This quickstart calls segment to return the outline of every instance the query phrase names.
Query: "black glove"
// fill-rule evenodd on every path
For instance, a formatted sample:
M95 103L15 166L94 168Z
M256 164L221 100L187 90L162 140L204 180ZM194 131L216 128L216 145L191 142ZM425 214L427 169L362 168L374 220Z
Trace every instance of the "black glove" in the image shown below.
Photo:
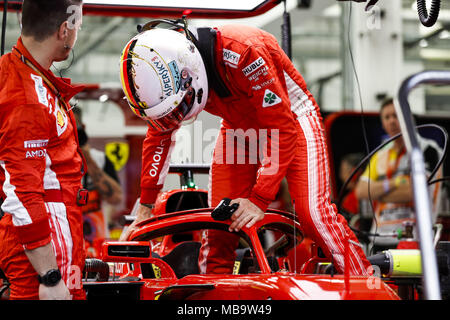
M219 221L223 221L229 219L230 219L231 215L238 209L239 205L238 203L233 203L235 204L229 205L232 199L227 198L223 198L222 200L216 208L212 211L211 216L214 220Z

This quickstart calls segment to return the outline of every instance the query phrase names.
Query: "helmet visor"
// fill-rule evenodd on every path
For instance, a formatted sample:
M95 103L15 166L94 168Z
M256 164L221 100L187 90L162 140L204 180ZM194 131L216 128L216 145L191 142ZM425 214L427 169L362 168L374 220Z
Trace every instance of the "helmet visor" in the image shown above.
M195 91L192 87L188 87L181 102L172 110L167 114L161 117L156 119L152 119L148 117L145 118L150 126L154 129L158 131L167 131L175 128L180 125L180 124L192 109L194 102L195 95ZM165 103L166 101L161 102Z

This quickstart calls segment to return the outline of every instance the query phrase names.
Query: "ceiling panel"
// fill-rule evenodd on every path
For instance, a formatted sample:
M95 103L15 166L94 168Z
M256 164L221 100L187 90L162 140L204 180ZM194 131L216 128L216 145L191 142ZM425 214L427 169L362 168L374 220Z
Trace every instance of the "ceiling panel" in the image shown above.
M152 0L154 1L138 0L129 1L125 0L85 0L83 6L85 14L92 15L117 16L138 17L179 17L189 8L192 12L188 15L193 18L239 18L255 16L266 12L279 4L280 0L233 0L221 1L199 0ZM23 1L19 0L8 0L8 6L10 10L20 10ZM0 0L0 10L3 10L4 1Z

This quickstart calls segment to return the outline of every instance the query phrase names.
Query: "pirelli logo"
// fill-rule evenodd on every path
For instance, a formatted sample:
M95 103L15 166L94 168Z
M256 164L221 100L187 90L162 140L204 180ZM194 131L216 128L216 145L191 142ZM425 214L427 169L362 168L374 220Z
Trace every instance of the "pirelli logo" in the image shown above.
M260 57L254 61L250 64L244 68L242 70L245 76L248 76L257 70L264 65L265 65L265 60L261 57Z
M48 139L46 140L34 140L24 141L24 148L42 148L47 146L48 144Z

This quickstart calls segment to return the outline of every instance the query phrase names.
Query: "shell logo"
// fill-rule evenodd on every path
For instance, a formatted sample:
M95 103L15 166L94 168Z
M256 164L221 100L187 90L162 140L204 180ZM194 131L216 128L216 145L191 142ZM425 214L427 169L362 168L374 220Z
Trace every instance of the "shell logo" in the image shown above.
M58 110L57 113L57 123L61 128L64 127L65 123L64 118L60 110Z

